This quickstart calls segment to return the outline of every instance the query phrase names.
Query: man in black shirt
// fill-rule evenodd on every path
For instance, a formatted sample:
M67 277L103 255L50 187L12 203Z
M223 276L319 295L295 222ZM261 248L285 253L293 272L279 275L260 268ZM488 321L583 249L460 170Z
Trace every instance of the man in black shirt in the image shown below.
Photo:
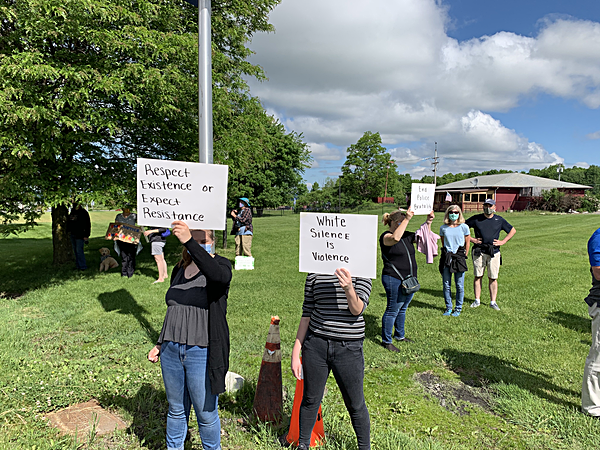
M474 290L475 300L470 306L474 308L479 306L482 288L482 280L485 269L487 268L489 281L490 303L490 307L496 310L500 310L496 302L497 292L498 288L497 281L499 269L501 262L500 247L510 240L516 232L515 228L500 216L495 215L495 200L491 199L486 199L483 206L484 213L470 217L466 222L469 227L474 229L476 238L470 237L469 238L473 244L472 254L474 269ZM499 240L501 230L508 234L503 240Z
M88 242L91 230L91 224L88 212L77 203L73 203L73 207L68 217L67 230L70 235L70 237L76 261L76 268L82 271L87 269L86 261L83 248Z

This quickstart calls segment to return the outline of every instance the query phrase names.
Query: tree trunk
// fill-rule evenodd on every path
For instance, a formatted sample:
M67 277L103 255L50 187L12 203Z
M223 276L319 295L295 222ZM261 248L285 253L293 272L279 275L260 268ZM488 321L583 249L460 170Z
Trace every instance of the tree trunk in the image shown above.
M52 207L51 213L52 219L53 260L53 265L60 265L71 262L75 259L74 258L72 247L69 236L67 232L68 208L63 205L56 207Z

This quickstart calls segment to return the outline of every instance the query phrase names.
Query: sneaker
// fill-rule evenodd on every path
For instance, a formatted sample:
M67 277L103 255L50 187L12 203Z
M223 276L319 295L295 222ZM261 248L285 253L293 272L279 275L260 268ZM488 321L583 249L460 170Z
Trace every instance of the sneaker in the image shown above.
M500 311L500 309L496 302L490 302L490 307L495 310L498 311Z
M456 317L460 316L461 312L460 310L454 310L456 311L452 312L451 316Z
M443 314L443 316L450 316L452 312L452 310L451 309L447 309Z
M383 343L382 341L382 346L386 349L393 352L400 352L400 350L395 346L391 343Z
M475 308L480 306L480 300L475 300L470 306L471 308Z
M415 342L413 340L406 337L403 338L397 340L400 342L413 343Z

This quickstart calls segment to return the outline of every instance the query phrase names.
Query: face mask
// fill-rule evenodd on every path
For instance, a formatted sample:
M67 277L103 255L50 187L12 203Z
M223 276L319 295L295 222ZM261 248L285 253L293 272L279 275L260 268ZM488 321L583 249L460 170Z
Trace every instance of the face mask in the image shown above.
M200 244L201 247L205 249L208 253L212 253L213 251L213 244Z
M246 205L244 203L240 202L238 206L240 207L238 208L242 208Z
M458 220L459 216L459 214L457 213L449 213L449 218L451 221L455 221Z
M489 215L493 213L494 212L494 208L492 207L483 207L483 210L485 214Z

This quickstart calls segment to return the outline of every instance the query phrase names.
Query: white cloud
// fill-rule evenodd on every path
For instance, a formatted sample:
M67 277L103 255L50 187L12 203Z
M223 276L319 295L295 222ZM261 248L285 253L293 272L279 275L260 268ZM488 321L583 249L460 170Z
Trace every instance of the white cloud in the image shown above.
M578 162L568 167L577 167L586 169L590 167L590 166L591 165L586 162Z
M586 138L590 140L595 140L600 139L600 131L596 131L598 132L591 133L586 135Z
M359 0L286 0L271 13L277 33L256 36L251 46L258 54L251 60L264 68L270 81L262 83L251 82L252 91L290 129L302 132L311 145L316 167L323 161L343 160L343 149L355 142L366 131L379 131L385 144L392 148L392 156L414 171L429 170L428 162L416 163L420 158L432 156L434 139L440 143L440 155L448 150L454 159L441 160L440 169L446 165L460 171L485 170L494 167L524 169L563 160L558 155L548 153L540 143L533 142L504 126L491 115L495 112L505 112L517 106L522 98L542 92L579 101L590 108L600 108L600 23L565 18L546 19L536 38L505 32L460 42L447 36L445 30L449 23L447 11L437 0L372 0L367 6ZM590 139L600 138L599 132L586 136Z

